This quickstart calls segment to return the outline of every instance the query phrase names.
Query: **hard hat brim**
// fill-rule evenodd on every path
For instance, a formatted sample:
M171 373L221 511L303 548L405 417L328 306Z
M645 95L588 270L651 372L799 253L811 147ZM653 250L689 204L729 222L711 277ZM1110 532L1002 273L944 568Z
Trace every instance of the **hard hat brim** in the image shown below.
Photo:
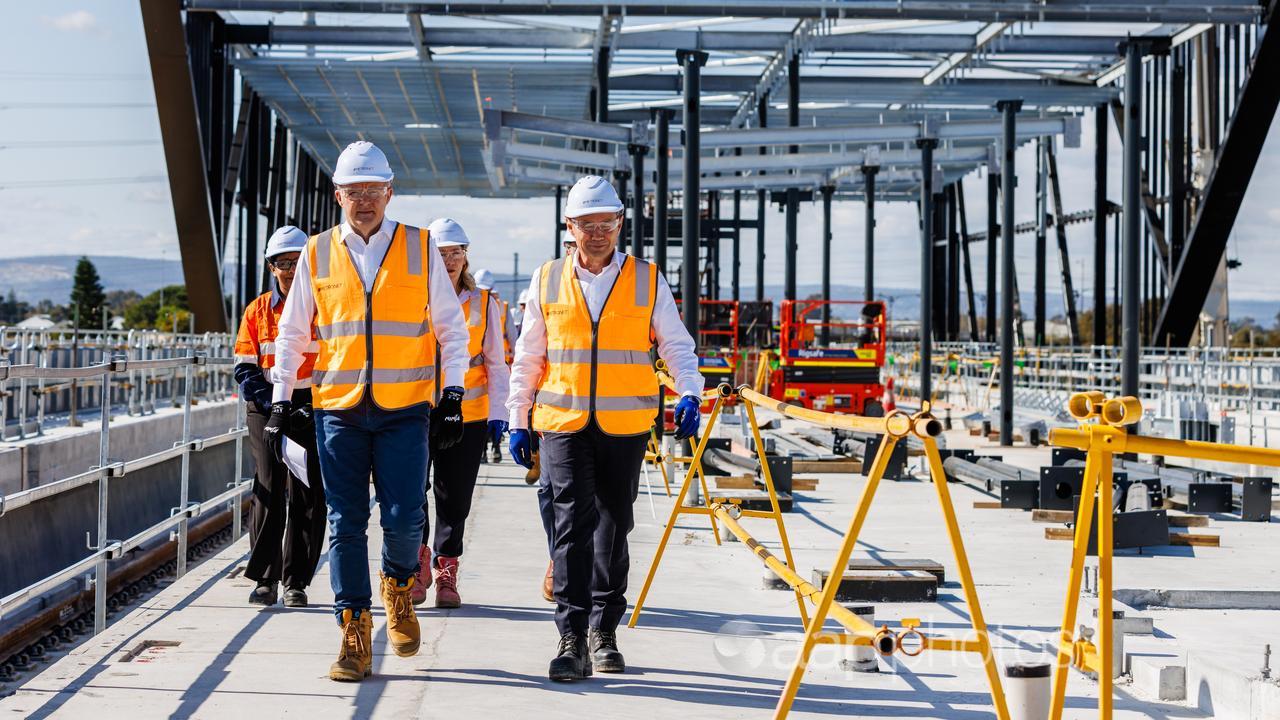
M465 247L469 246L470 242L464 242L453 240L436 240L436 244L437 248L446 247L456 247L458 246Z
M392 182L394 175L392 174L387 176L367 175L348 175L344 176L334 175L332 178L333 183L338 186L360 183L379 182Z
M593 207L583 207L566 210L564 216L567 218L573 219L587 215L606 213L617 213L624 210L622 204L616 205L605 205Z

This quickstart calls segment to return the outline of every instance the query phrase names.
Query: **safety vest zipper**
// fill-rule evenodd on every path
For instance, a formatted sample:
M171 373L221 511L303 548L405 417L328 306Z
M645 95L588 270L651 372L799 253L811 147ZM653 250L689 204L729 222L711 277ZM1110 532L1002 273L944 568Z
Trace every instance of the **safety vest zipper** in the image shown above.
M370 401L372 401L372 379L373 363L372 359L374 343L373 341L372 292L371 290L366 289L365 293L366 303L365 326L366 358L366 386Z

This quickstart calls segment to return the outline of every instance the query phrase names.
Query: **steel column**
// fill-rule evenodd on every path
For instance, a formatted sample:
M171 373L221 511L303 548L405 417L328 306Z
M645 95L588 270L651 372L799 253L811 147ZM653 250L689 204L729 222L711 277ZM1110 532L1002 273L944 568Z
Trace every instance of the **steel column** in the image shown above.
M946 252L946 339L954 342L959 337L960 315L960 257L961 253L958 223L956 184L947 185L944 195L945 200Z
M756 302L763 303L765 294L765 276L764 267L766 255L765 232L765 227L767 204L767 191L760 188L757 192L757 238L756 277ZM757 124L759 128L767 128L768 104L769 95L766 91L759 96L757 108ZM758 153L762 155L767 153L767 149L761 145Z
M1142 212L1140 186L1142 95L1142 46L1131 41L1125 48L1125 70L1124 101L1125 123L1124 129L1123 202L1124 234L1123 256L1122 309L1123 316L1122 333L1121 395L1138 397L1139 387L1138 379L1140 350L1139 322L1140 318L1140 249L1142 230Z
M864 277L864 299L869 302L875 300L874 285L874 268L875 212L875 177L880 167L872 165L863 165L862 170L864 178L865 214L865 243L864 254L865 258Z
M922 401L930 401L932 397L931 375L932 369L932 324L933 246L934 193L933 182L933 151L938 143L936 139L926 138L915 141L921 152L920 216L921 220L921 276L920 363L920 397Z
M556 185L555 208L553 250L555 259L561 257L562 248L561 235L561 226L563 219L562 207L563 205L563 196L564 188L560 185Z
M733 222L734 226L732 252L732 299L736 302L740 301L741 231L741 191L736 189L733 193Z
M655 125L655 167L656 173L654 199L654 261L660 274L666 278L668 247L668 221L669 199L668 187L669 141L669 124L673 112L666 109L656 109L653 114Z
M701 90L700 71L708 56L706 52L683 50L676 52L678 62L682 65L684 74L683 118L683 182L682 223L683 245L681 296L684 324L693 338L699 338L699 315L698 292L700 221L700 96Z
M831 301L831 246L832 242L831 219L831 206L834 186L825 186L821 188L823 208L822 237L822 299ZM822 305L822 320L823 324L821 336L823 344L830 344L830 327L825 324L831 323L831 305Z
M963 185L963 178L955 183L955 198L958 207L960 242L963 266L963 277L965 286L967 303L967 315L969 322L969 337L972 342L978 342L978 331L976 302L972 275L971 252Z
M641 259L644 255L644 165L644 157L647 150L644 146L632 145L629 149L632 156L632 178L633 182L632 197L632 255Z
M790 187L786 189L786 226L784 268L785 266L784 299L795 300L797 295L797 283L796 272L798 248L798 212L799 192L798 188ZM799 126L800 66L800 58L798 54L793 54L788 61L788 126L794 128ZM798 145L789 145L789 154L798 154L799 149Z
M1094 345L1103 345L1107 343L1106 333L1107 299L1106 294L1107 278L1107 160L1109 131L1106 104L1095 107L1094 210L1094 246L1093 250L1094 296L1094 314L1092 332Z
M1016 149L1016 115L1021 106L1021 100L1001 101L997 106L1003 114L1003 130L1001 170L1001 230L1002 234L1001 245L1002 260L1000 296L1001 303L1000 368L1000 418L999 429L1001 446L1011 446L1013 441L1013 382L1014 306L1014 239L1015 235L1014 202L1016 179L1015 153Z
M999 211L998 194L1000 176L989 164L987 170L987 212L986 252L986 302L985 313L986 319L985 338L990 344L997 341L997 282L996 277L998 272L997 261L999 244L997 237L999 230L997 215Z
M1037 138L1035 146L1036 152L1036 228L1034 252L1034 345L1041 346L1046 345L1046 247L1048 218L1047 201L1047 164L1045 139Z

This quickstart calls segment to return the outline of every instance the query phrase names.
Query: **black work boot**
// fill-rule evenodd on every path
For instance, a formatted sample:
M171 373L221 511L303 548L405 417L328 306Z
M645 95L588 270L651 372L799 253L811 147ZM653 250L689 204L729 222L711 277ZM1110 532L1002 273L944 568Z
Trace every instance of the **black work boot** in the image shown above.
M250 604L265 606L273 606L277 601L277 583L264 581L258 583L250 595L248 600Z
M594 667L603 673L621 673L625 671L625 663L623 655L618 649L615 632L603 630L598 628L591 628L589 634L589 640L588 644L591 652L591 660Z
M287 589L283 596L283 603L285 607L306 607L308 604L308 597L303 587L292 586Z
M554 681L572 681L592 676L592 662L587 650L587 643L585 638L574 632L570 631L562 634L558 648L557 655L551 662L549 668L549 678Z

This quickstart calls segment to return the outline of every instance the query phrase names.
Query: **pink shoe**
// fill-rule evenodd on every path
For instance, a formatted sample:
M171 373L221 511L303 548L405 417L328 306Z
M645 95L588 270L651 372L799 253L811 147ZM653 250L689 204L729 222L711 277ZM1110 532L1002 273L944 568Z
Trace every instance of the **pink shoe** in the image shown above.
M419 562L419 568L415 576L415 581L411 593L411 600L414 605L419 605L425 602L428 590L432 583L432 575L431 570L432 554L430 548L426 546L420 546L418 558Z
M459 568L459 559L437 556L435 562L436 599L435 604L437 608L457 608L461 606L460 596L457 590L457 580Z

